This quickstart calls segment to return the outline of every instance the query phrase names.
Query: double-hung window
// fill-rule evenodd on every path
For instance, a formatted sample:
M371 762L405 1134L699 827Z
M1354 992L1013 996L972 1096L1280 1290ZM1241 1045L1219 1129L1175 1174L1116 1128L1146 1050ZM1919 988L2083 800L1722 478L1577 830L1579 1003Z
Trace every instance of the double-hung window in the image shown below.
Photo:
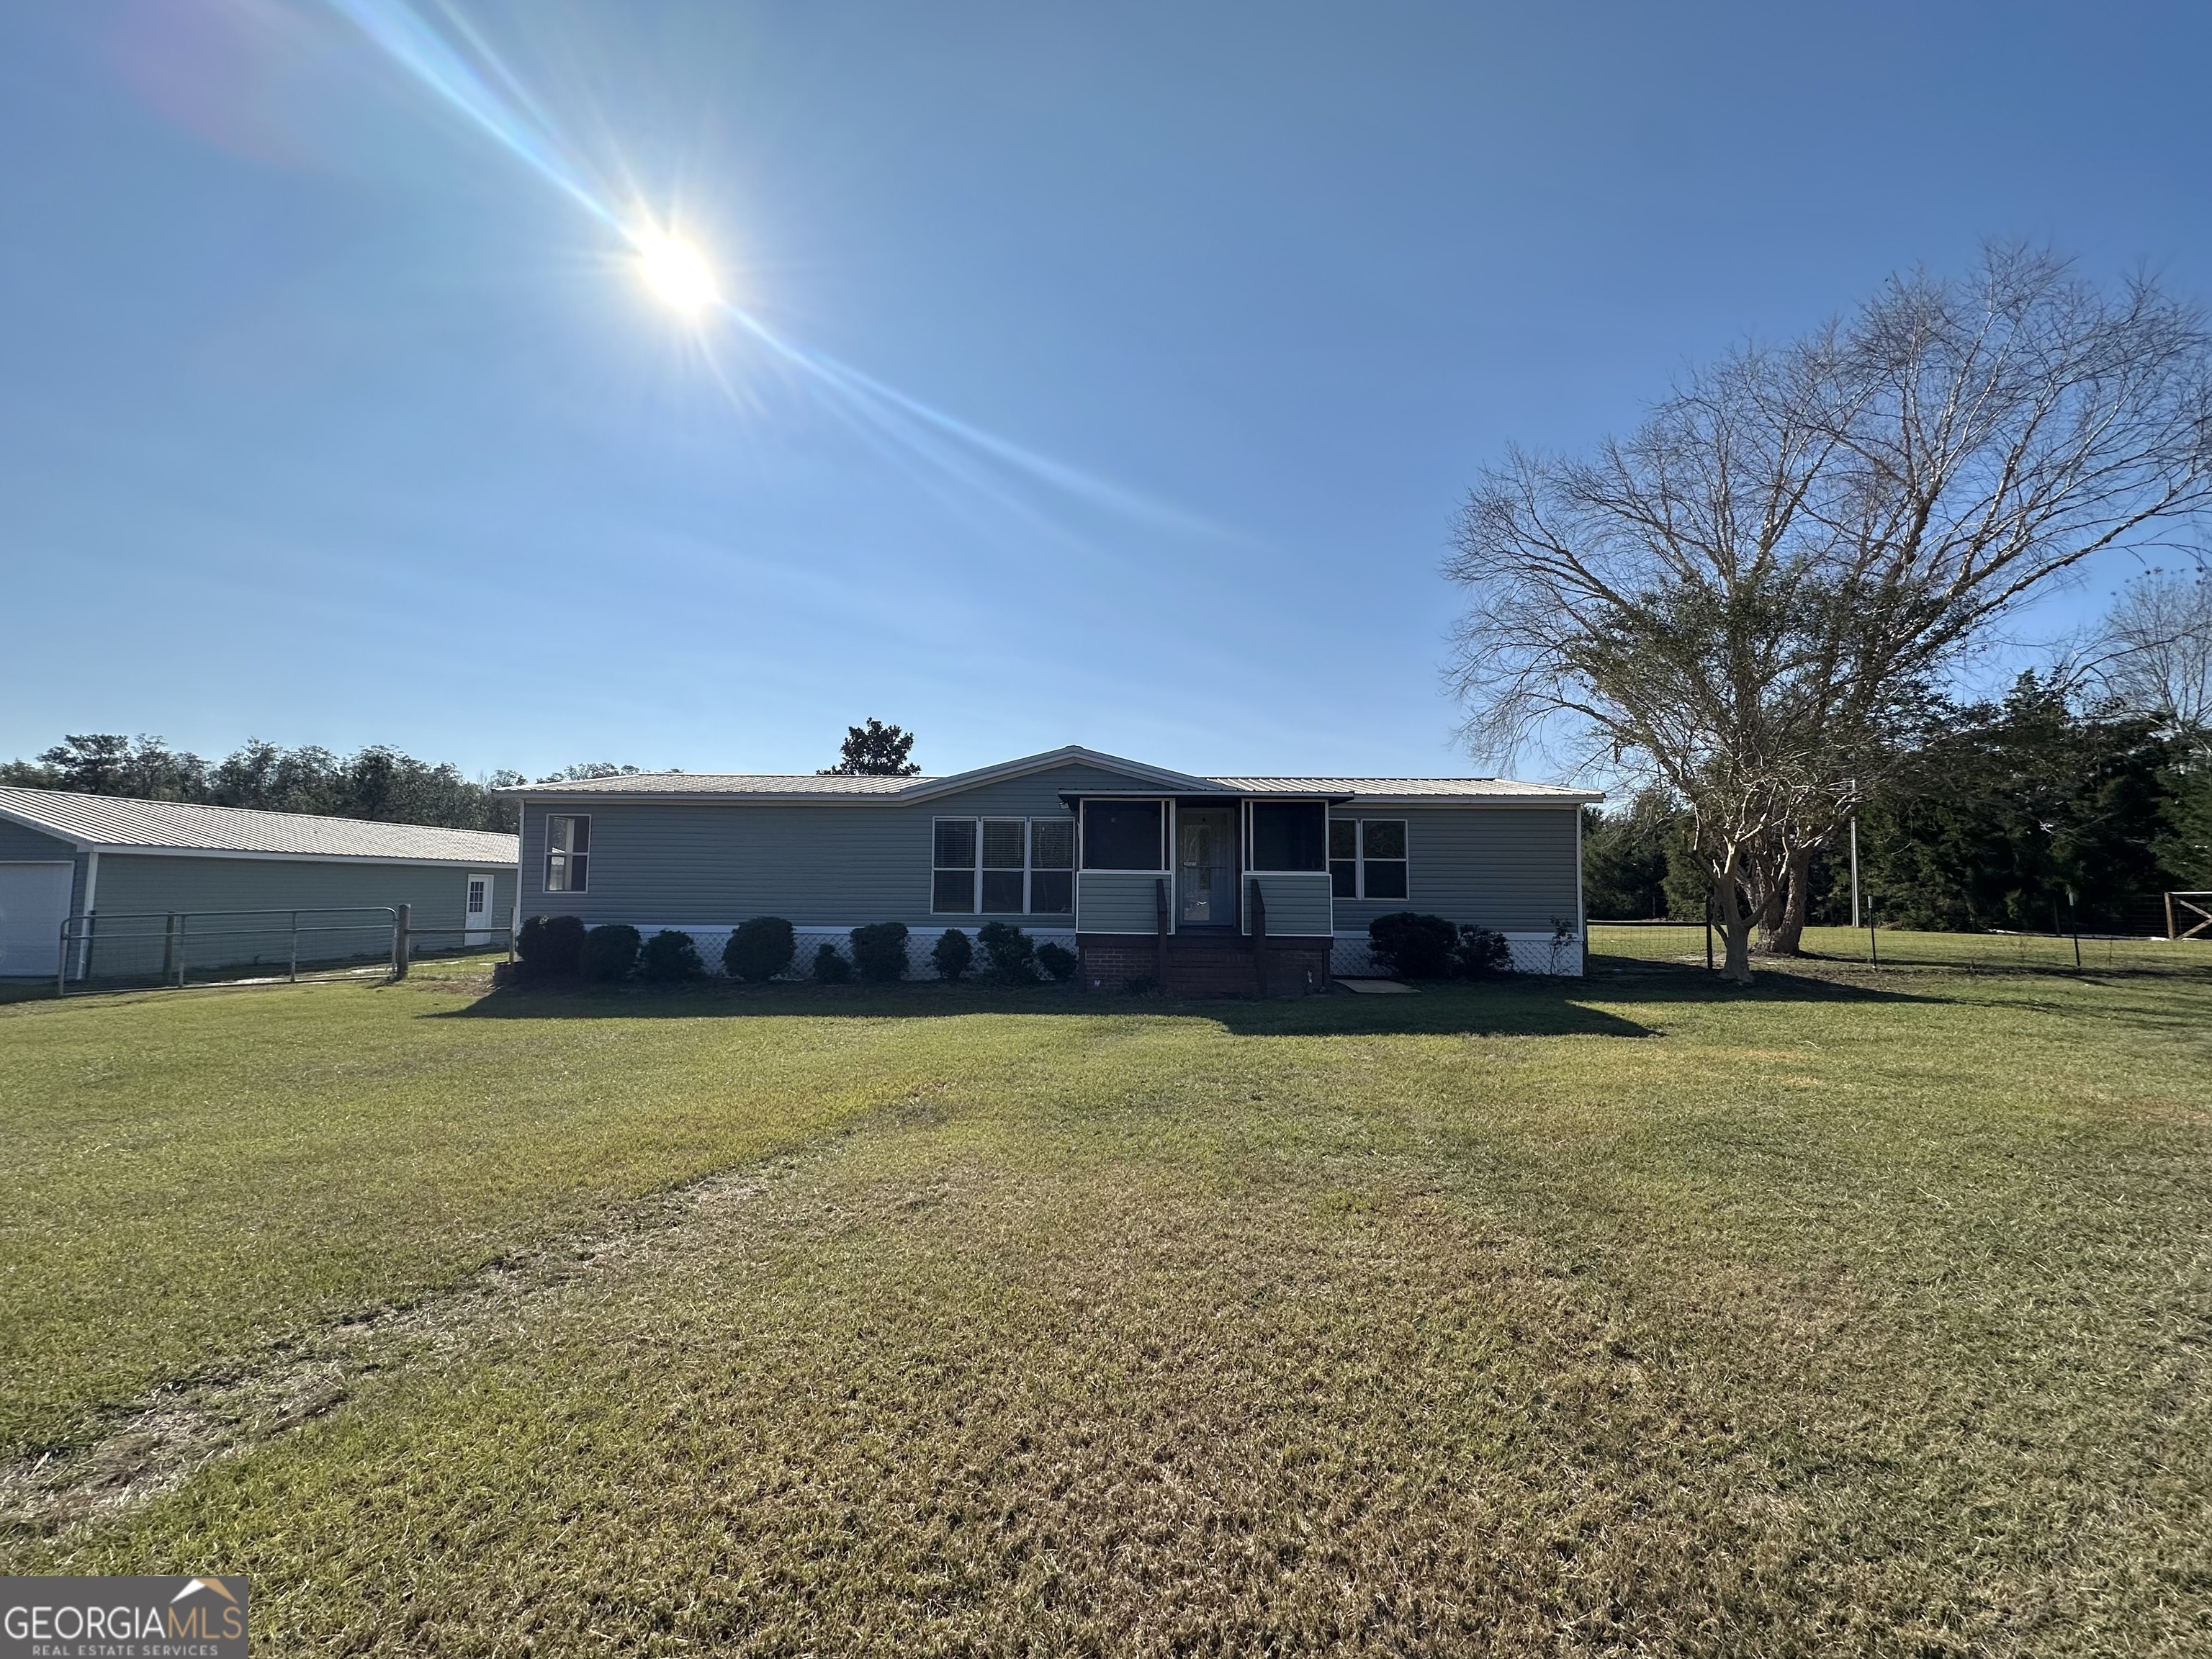
M1346 899L1403 899L1408 896L1408 866L1406 820L1331 819L1329 825L1329 865L1334 897Z
M1030 909L1032 914L1064 915L1073 914L1075 825L1072 817L1030 820Z
M1025 908L1025 879L1027 866L1027 823L1024 818L981 820L982 912L994 915L1022 914Z
M947 914L972 914L976 908L977 820L970 818L935 820L932 910Z
M547 821L544 890L548 892L582 892L586 890L591 820L588 815L549 815Z
M938 818L933 826L933 912L949 915L1068 915L1073 910L1074 825L1072 819Z

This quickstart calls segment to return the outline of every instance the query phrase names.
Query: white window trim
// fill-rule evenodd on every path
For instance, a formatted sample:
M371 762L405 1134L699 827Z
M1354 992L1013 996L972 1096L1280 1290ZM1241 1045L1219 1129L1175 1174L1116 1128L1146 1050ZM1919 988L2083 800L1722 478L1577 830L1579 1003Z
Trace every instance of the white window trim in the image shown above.
M1346 823L1355 825L1355 894L1344 902L1370 902L1366 878L1365 826L1370 823L1399 824L1405 835L1407 855L1398 859L1379 860L1376 861L1401 866L1407 871L1406 891L1401 895L1386 896L1371 902L1411 902L1410 821L1403 817L1352 818L1331 817L1328 823ZM1344 861L1331 855L1324 862L1329 866L1333 885L1333 865Z
M540 867L541 891L545 894L589 893L589 860L597 856L591 846L590 825L592 815L587 812L568 812L546 814L543 839L543 858ZM586 827L585 836L586 849L583 854L562 853L552 846L551 823L557 818L581 821ZM556 853L571 860L580 856L587 860L584 870L585 882L556 889L550 885L551 861Z
M971 916L981 921L1000 917L1044 915L1048 917L1073 916L1072 891L1070 909L1041 912L1034 909L1035 827L1038 822L1075 823L1075 862L1067 870L1046 872L1069 874L1072 890L1080 864L1080 823L1072 818L1040 818L1012 814L941 815L932 819L931 913L933 916ZM982 877L988 872L982 863L983 841L982 826L986 823L1019 823L1023 834L1022 905L1018 911L985 910L982 907ZM937 825L950 822L972 825L971 905L966 910L947 911L936 908L936 875L963 867L936 864ZM998 873L1011 873L1007 866L991 866Z

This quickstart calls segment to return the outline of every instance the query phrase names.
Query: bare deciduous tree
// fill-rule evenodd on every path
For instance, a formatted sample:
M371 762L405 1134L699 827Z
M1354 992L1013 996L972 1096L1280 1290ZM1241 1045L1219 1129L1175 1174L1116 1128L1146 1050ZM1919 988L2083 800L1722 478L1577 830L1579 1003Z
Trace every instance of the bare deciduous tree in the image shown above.
M2154 569L2133 581L2106 618L2100 677L2106 690L2131 708L2157 718L2170 735L2201 757L2212 747L2212 572L2201 568L2189 574Z
M1451 670L1477 750L1502 757L1545 728L1610 757L1616 770L1662 782L1689 804L1727 945L1726 972L1747 982L1752 929L1763 920L1769 949L1796 950L1809 864L1883 772L1946 668L2031 592L2104 548L2143 542L2212 495L2212 343L2198 309L2141 278L2106 291L2045 252L1994 246L1968 278L1898 277L1854 315L1779 348L1747 347L1680 383L1635 434L1577 460L1516 453L1481 477L1462 510L1447 573L1470 592Z

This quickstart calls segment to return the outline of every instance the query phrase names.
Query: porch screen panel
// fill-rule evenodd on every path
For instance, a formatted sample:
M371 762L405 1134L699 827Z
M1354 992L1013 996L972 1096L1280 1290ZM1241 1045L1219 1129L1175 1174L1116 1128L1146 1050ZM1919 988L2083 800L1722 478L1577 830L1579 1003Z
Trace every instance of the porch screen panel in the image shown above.
M1158 871L1164 869L1161 803L1155 801L1092 801L1085 804L1083 854L1085 869L1103 870Z
M1257 802L1252 807L1253 844L1252 867L1258 872L1321 872L1328 868L1328 830L1325 805L1318 802Z

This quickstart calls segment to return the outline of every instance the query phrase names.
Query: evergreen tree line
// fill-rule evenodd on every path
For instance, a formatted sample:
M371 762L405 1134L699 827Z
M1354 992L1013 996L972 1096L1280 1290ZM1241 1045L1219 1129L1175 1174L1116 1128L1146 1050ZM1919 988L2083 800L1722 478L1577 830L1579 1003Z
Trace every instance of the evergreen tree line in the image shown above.
M2069 675L2027 673L2002 702L1936 705L1892 781L1868 800L1859 816L1860 890L1881 924L1945 930L2161 931L2165 890L2212 890L2212 753L2200 734L2094 692ZM1688 813L1662 791L1648 790L1610 811L1589 809L1584 826L1585 899L1592 919L1703 918L1709 879L1692 853ZM1827 926L1850 921L1849 846L1840 840L1816 858L1808 881L1808 921Z
M255 738L218 762L210 762L188 750L172 749L160 737L74 733L34 758L0 763L0 785L512 833L519 822L514 801L492 792L528 781L520 772L501 769L471 781L453 764L422 761L386 745L371 745L344 757L317 745L287 748ZM588 763L568 767L538 781L549 782L636 773L636 766Z

